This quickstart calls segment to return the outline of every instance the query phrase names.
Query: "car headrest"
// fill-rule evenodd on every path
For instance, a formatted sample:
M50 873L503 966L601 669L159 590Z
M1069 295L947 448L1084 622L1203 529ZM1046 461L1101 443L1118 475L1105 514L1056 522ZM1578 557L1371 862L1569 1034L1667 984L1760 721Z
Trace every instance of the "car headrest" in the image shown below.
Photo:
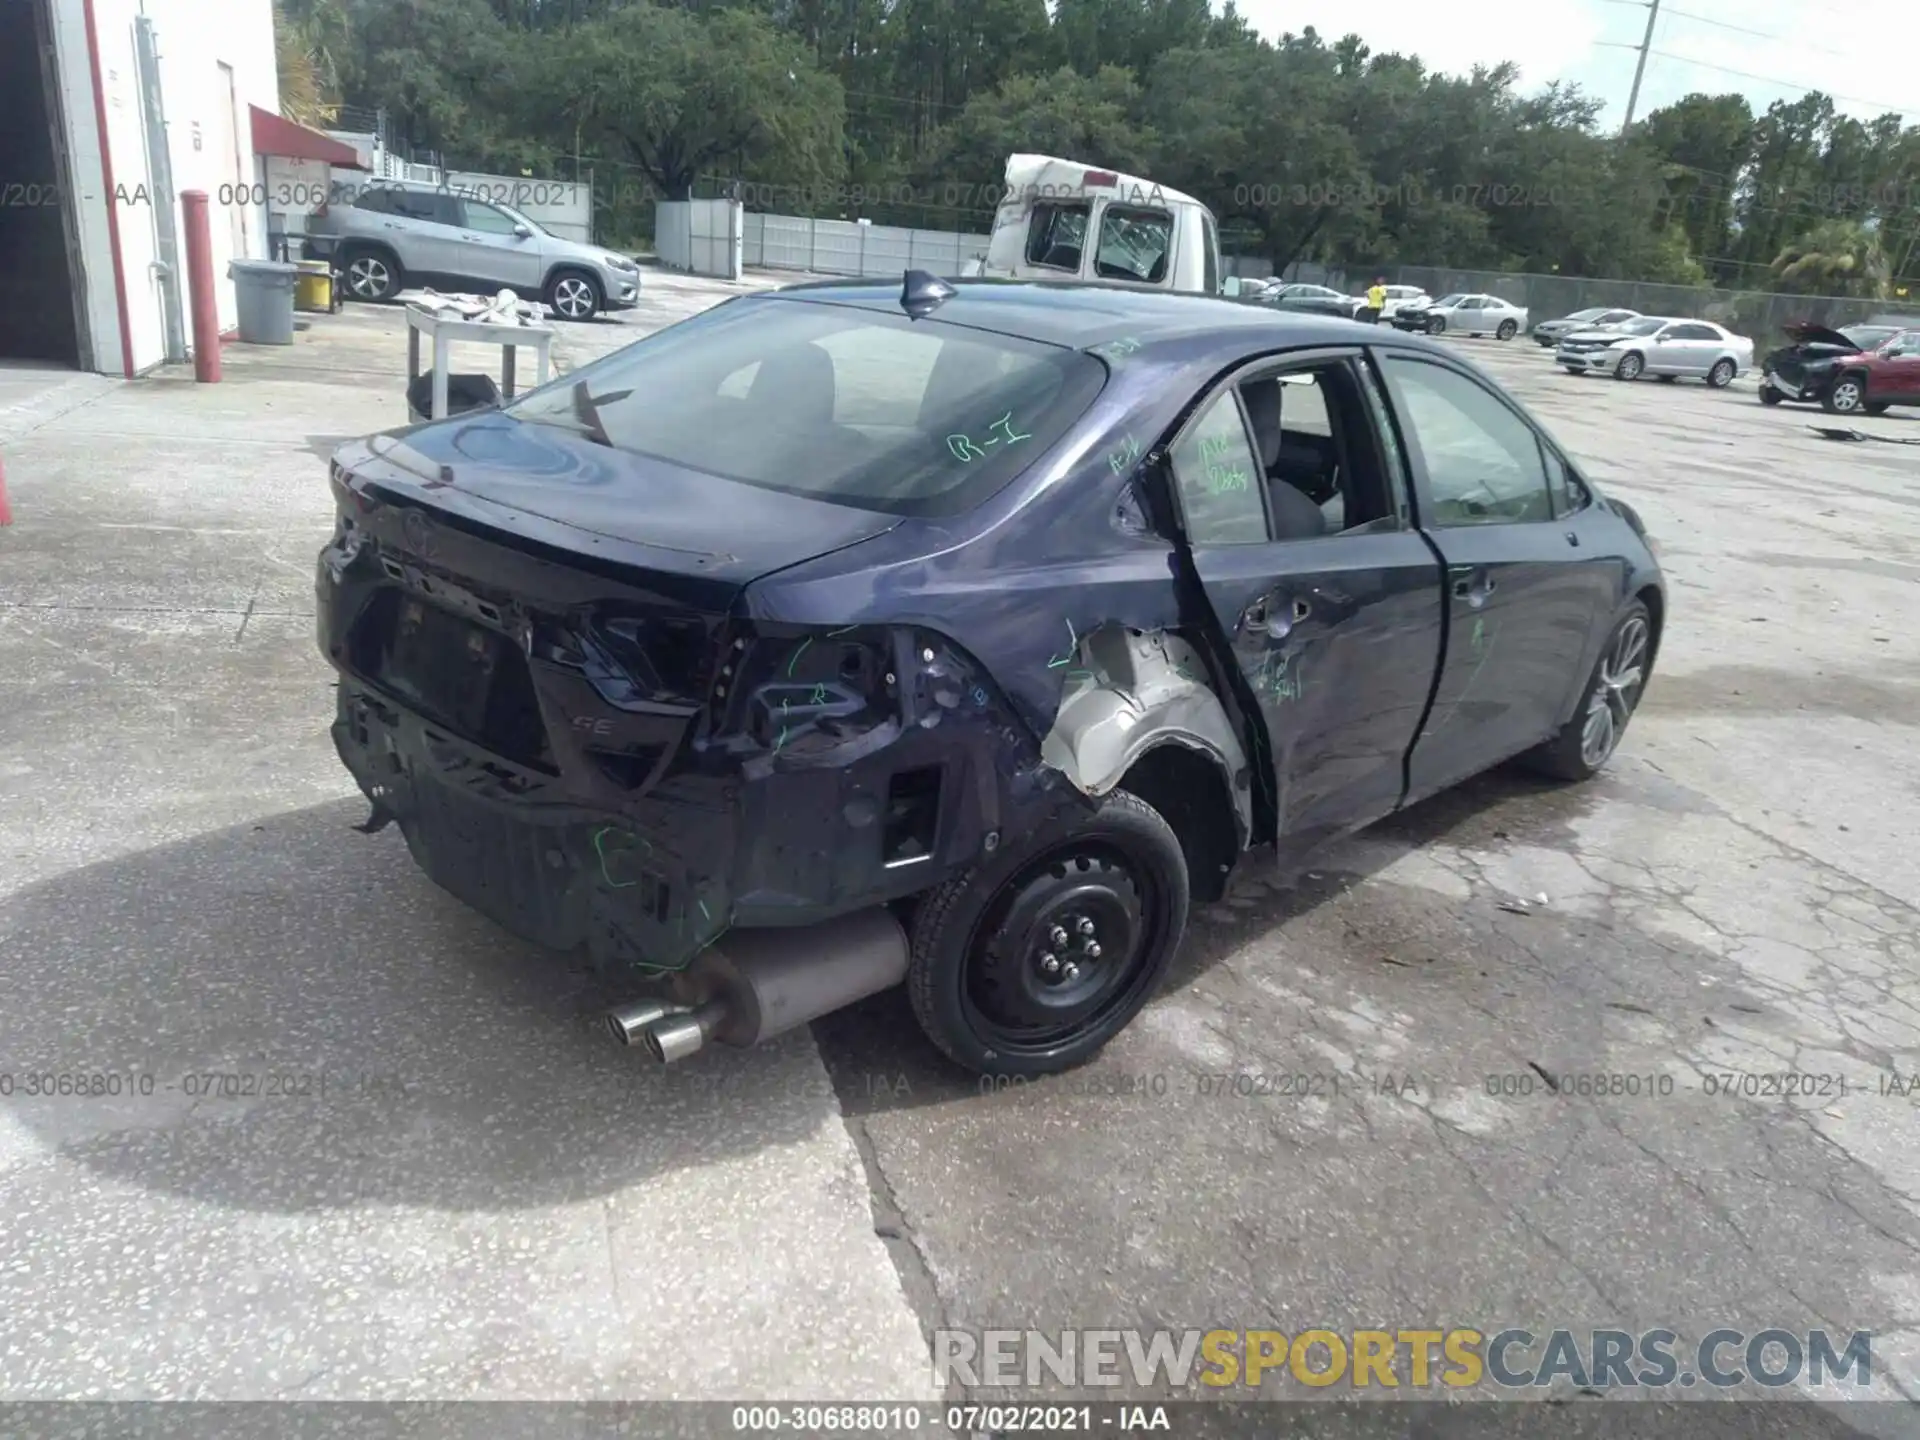
M810 424L827 425L834 423L836 396L835 368L830 354L810 341L775 351L762 359L748 392L748 400L766 404L776 413L783 413Z
M1280 456L1282 441L1281 419L1282 413L1282 383L1276 378L1251 382L1241 386L1241 393L1253 430L1263 471L1270 470Z

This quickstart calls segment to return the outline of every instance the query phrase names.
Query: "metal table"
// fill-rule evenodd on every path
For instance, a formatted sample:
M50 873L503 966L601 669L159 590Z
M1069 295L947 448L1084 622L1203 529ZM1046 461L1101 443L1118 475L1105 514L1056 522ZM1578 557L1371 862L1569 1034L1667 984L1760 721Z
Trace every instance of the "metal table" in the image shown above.
M537 350L537 384L544 384L550 378L552 327L542 325L507 325L438 314L410 303L406 307L408 327L408 388L420 375L421 339L424 334L432 343L432 419L446 418L448 404L449 349L453 342L483 343L502 347L502 398L514 397L517 349L529 345Z

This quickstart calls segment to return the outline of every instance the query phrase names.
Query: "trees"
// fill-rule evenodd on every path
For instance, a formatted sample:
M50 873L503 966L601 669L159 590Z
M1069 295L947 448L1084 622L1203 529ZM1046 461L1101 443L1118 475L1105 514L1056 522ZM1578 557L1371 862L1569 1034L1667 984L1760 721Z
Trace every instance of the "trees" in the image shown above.
M333 100L387 110L399 138L475 168L529 168L569 155L645 177L663 195L689 195L704 177L739 177L826 199L824 212L977 227L1008 152L1037 150L1143 174L1197 195L1271 261L1518 269L1688 284L1817 287L1842 295L1908 275L1920 252L1920 129L1895 116L1855 121L1817 93L1755 113L1741 96L1696 94L1648 115L1625 141L1600 128L1598 104L1570 87L1523 93L1510 65L1437 75L1413 56L1372 52L1360 37L1256 36L1229 2L1219 14L1202 0L652 0L283 0L288 104L312 115ZM936 211L860 200L911 190ZM832 203L842 182L856 187L851 204Z

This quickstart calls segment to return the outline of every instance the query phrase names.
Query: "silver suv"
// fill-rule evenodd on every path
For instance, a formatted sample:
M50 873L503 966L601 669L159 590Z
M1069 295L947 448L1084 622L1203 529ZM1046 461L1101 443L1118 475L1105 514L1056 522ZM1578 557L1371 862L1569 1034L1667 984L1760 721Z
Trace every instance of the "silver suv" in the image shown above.
M634 308L642 285L637 264L618 253L554 236L514 209L442 187L387 180L338 199L309 218L309 240L319 239L345 277L348 293L360 300L387 300L412 283L489 292L506 286L527 297L538 295L556 316L582 322L601 312Z

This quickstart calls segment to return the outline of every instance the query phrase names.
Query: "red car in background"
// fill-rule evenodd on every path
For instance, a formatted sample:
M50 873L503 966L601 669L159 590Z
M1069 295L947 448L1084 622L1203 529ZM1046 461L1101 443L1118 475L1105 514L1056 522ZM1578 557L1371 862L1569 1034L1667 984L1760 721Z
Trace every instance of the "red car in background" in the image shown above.
M1793 343L1765 356L1758 399L1769 406L1785 401L1818 402L1829 412L1880 414L1895 404L1920 405L1920 327L1905 329L1881 325L1859 325L1837 330L1806 321L1784 327Z

